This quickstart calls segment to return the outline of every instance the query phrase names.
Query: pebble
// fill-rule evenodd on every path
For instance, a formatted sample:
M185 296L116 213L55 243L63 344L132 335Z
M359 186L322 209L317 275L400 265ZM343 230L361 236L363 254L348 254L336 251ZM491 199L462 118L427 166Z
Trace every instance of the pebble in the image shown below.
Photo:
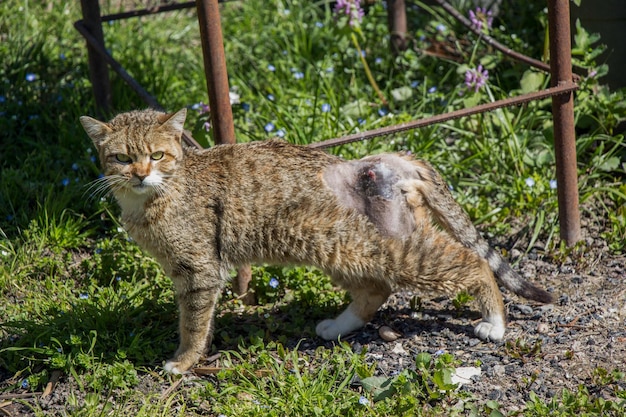
M384 340L388 342L391 342L396 340L401 337L401 334L397 332L388 326L381 326L378 331L380 337Z
M533 312L533 308L527 305L519 304L515 304L514 307L515 308L523 314L527 315L531 315Z
M549 328L548 324L544 323L538 323L537 326L537 332L541 334L543 334L548 333L549 329Z

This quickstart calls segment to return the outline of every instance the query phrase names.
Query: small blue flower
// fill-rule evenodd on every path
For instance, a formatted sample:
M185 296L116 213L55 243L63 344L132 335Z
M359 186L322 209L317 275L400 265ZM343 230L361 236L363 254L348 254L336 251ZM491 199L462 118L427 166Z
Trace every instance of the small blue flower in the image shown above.
M323 105L322 103L321 109L323 113L329 112L331 108L330 104L326 103L324 103Z
M4 95L0 95L0 104L3 103L7 102L6 101L6 97Z
M557 180L553 179L549 181L549 185L551 189L556 189L557 187Z
M277 135L275 136L282 138L284 137L286 133L284 129L280 128L282 129L278 129L275 134Z
M66 55L64 53L60 53L59 56L59 57L61 60L65 60L66 59Z
M96 254L98 254L102 253L102 249L100 248L96 248L95 251Z
M296 79L300 79L304 78L304 74L303 73L298 71L294 73L294 78Z
M248 112L250 109L250 104L243 102L241 103L241 107L244 111Z
M191 107L192 110L198 110L200 108L201 104L202 103L194 103Z
M333 73L334 71L334 67L328 67L326 70L327 73Z
M14 216L10 214L6 216L6 220L10 222L14 220Z
M439 350L438 350L433 354L436 356L440 356L445 353L445 350L441 349Z
M431 94L437 91L437 87L435 86L433 86L428 89L428 93L432 93Z
M79 293L79 298L84 300L89 299L89 295L86 293L81 293L80 295Z
M115 279L118 283L119 282L122 280L121 276L116 276Z
M383 108L378 109L378 114L382 117L386 116L388 113L388 109L387 109L383 107Z
M276 277L272 277L269 282L269 286L272 288L276 289L279 285L279 281Z
M379 57L378 57L376 58L375 59L375 64L381 64L383 61L383 59Z
M324 24L323 23L318 21L318 22L315 23L315 26L319 28L325 27L324 26Z
M275 100L275 98L273 94L269 94L266 96L268 100L273 101Z
M31 82L35 81L37 79L37 75L33 73L27 73L25 77L26 81Z
M77 171L79 169L79 165L77 163L73 163L71 167L73 169L71 170Z
M440 32L442 32L446 30L447 29L445 25L441 24L438 24L436 27L436 29Z
M271 132L275 129L275 125L271 122L269 122L264 126L264 130L269 133L270 132Z
M533 187L535 184L535 180L531 177L529 177L525 179L525 182L528 187Z
M61 181L61 185L64 186L64 187L69 185L70 184L70 180L68 178L65 178Z
M365 396L360 396L358 403L363 406L368 406L370 402L369 401Z
M89 156L91 157L89 158L92 163L95 163L96 161L96 157L92 155L93 156Z
M420 84L420 82L416 80L415 80L411 82L410 86L413 88L417 88Z
M21 384L21 387L24 389L28 389L30 386L28 379L24 379Z
M366 122L365 119L361 118L358 118L357 121L360 125L364 124Z
M365 50L361 50L361 53L362 57L366 57L366 51Z
M132 330L129 334L130 337L134 337L135 335L135 334Z
M274 65L270 64L268 64L267 69L272 72L274 72L276 69Z

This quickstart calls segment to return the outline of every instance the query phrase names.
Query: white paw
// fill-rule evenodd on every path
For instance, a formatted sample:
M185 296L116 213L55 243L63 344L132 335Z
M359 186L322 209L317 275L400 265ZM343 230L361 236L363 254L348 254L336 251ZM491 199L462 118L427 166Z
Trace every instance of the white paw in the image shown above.
M502 320L500 319L496 320L497 323L493 323L488 321L481 321L475 328L474 332L476 336L483 340L499 341L502 340L505 332L505 326Z
M317 335L326 340L336 340L339 336L347 334L363 326L366 322L357 316L348 308L335 319L330 319L324 320L317 325L316 330Z
M316 327L316 334L322 338L326 340L336 340L341 334L336 324L336 320L332 319L328 319L320 322Z
M173 361L167 361L164 367L164 370L169 373L172 374L176 375L180 375L184 373L178 367L179 362Z

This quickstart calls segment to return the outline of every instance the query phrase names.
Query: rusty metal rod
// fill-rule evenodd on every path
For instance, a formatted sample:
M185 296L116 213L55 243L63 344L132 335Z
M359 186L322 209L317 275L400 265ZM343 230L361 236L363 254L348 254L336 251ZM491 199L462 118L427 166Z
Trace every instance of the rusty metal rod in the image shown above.
M505 107L519 105L535 100L546 98L557 95L567 94L575 91L578 87L575 83L569 82L558 86L538 91L475 106L404 123L371 130L326 140L307 145L312 148L328 148L354 142L368 139L379 136L387 135L409 130L464 117Z
M558 205L559 209L560 235L569 247L581 240L581 229L580 222L576 144L574 113L574 96L573 92L552 97L552 109L554 125L554 135L556 163ZM572 79L571 49L569 7L569 0L548 0L549 40L551 75L551 82L553 86L567 85Z
M216 144L235 143L234 125L230 100L228 80L219 9L218 0L196 0L198 19L200 31L210 110L211 121L213 129L213 136Z
M105 48L91 33L82 20L74 22L74 26L77 30L85 39L88 44L98 56L102 58L111 68L114 71L139 95L139 97L151 107L157 110L164 111L164 109L155 98L151 95L124 69L120 63L113 58ZM202 146L196 140L187 133L183 133L183 139L187 145L199 148Z
M213 130L213 136L216 144L224 144L235 143L234 124L231 107L226 63L221 26L221 20L219 10L218 0L196 0L198 19L200 30L207 86L209 98L210 113ZM233 282L233 292L241 297L242 301L246 304L254 304L254 294L248 291L251 280L251 266L244 265L237 269L237 275Z
M81 6L83 18L82 24L84 29L92 37L92 42L88 42L87 47L89 73L97 109L100 117L104 117L110 110L112 106L112 101L110 81L108 69L104 62L102 56L96 51L101 48L104 49L104 38L100 16L100 9L98 0L81 0Z
M407 26L406 7L405 0L389 0L387 3L388 26L390 34L390 42L392 53L396 54L407 49L408 44L407 39Z

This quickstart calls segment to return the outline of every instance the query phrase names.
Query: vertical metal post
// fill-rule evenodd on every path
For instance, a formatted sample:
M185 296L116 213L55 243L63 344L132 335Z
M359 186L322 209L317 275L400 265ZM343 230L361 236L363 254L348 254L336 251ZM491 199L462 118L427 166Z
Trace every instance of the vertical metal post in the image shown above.
M112 99L108 65L105 59L88 43L87 44L89 73L96 104L101 117L106 117L112 106ZM84 25L97 42L104 48L104 39L101 20L99 2L98 0L81 0L81 6Z
M560 235L569 247L581 239L576 149L575 142L574 107L574 92L555 96L552 99L557 179L557 186L559 209L559 218L561 227ZM552 86L572 83L571 47L569 9L569 0L548 0L549 37L550 41L550 62Z
M391 48L393 53L396 54L407 49L407 40L406 36L407 30L407 24L405 0L388 0L387 4L388 22L388 26L390 34Z
M234 125L229 95L229 87L219 10L218 0L196 0L204 63L214 139L216 144L235 143Z
M230 101L227 68L226 64L218 0L196 0L206 79L208 92L213 135L216 144L230 144L235 143L234 125ZM233 282L233 292L242 297L243 302L251 305L254 301L254 295L248 292L249 284L251 280L251 268L248 264L238 269L236 278Z

